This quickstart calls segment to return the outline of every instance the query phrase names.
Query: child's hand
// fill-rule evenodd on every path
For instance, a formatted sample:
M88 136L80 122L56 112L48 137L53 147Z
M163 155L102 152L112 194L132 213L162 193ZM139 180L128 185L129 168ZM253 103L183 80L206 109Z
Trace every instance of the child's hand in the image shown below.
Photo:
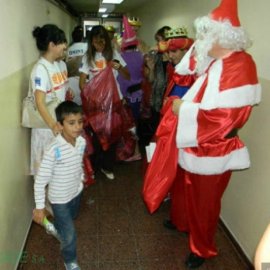
M41 225L43 224L43 221L46 216L45 213L45 208L43 209L34 209L33 212L33 218L34 222L35 222Z
M114 68L116 70L120 70L122 67L119 61L115 59L113 60L112 61L112 68Z

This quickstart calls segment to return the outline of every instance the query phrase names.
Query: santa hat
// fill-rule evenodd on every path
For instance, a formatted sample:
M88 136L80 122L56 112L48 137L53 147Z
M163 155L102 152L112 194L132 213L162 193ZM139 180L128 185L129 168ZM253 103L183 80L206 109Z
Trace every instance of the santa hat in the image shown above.
M218 21L226 20L226 19L230 21L233 27L240 27L240 22L238 16L238 9L237 0L221 0L221 2L219 6L210 13L212 14L209 15L211 19Z
M132 27L130 25L126 16L123 16L124 33L123 34L122 40L121 49L125 49L126 47L133 46L137 46L138 44L138 40L136 36L136 34Z

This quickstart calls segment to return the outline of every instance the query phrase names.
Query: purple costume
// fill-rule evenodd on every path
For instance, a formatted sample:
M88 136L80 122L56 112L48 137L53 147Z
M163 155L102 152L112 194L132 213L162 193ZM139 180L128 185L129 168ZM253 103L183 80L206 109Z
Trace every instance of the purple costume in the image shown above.
M143 56L141 52L137 51L126 51L121 53L121 55L127 64L127 67L129 71L131 79L129 80L125 80L119 73L118 80L121 91L123 95L127 100L132 110L133 115L135 119L135 122L139 117L140 109L140 105L142 98L143 92L141 88L141 85L143 74L142 70L143 66Z

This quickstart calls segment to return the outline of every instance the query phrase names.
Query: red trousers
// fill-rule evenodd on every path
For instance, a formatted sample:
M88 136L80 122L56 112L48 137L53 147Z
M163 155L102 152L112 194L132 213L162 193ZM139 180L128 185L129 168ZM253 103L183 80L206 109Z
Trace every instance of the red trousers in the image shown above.
M217 250L215 244L215 233L217 228L221 206L221 199L231 176L231 171L228 171L220 175L199 175L188 172L178 166L178 170L177 175L171 190L171 207L170 218L172 223L176 226L179 231L184 231L189 233L189 241L190 251L201 257L208 258L217 255Z

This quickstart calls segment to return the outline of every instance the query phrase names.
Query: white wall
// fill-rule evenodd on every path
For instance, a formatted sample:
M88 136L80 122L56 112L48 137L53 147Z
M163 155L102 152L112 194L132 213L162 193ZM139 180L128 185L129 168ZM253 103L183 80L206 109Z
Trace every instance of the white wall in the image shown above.
M0 119L1 126L0 133L0 185L0 254L1 262L0 269L14 269L17 254L21 251L31 219L32 199L32 179L26 175L27 167L29 163L29 131L20 127L20 109L22 97L26 95L27 83L31 67L38 55L31 33L34 26L49 23L54 23L64 30L69 38L71 30L76 22L65 13L45 0L1 0L0 16L1 20L0 29L1 37L0 48L1 54L0 77L0 106L1 110ZM250 150L252 165L248 171L235 172L223 200L222 217L225 222L251 260L258 241L260 237L270 220L269 208L270 202L270 168L268 164L270 152L269 139L270 128L267 121L270 105L269 89L270 77L270 55L269 51L270 37L268 33L270 2L266 0L255 1L251 0L239 0L240 18L243 26L247 29L254 41L254 45L250 50L257 64L259 76L263 86L263 101L254 111L248 123L240 133ZM174 27L186 25L192 37L194 37L192 25L194 19L198 16L205 15L215 7L219 2L218 0L168 0L155 0L135 11L131 14L139 16L144 24L140 32L141 37L151 45L154 43L154 32L165 24ZM11 259L3 266L4 259Z
M0 119L1 128L0 129L0 202L0 268L5 270L14 269L16 265L23 247L32 218L33 200L33 179L27 175L29 164L29 149L30 135L29 130L20 127L21 111L21 103L22 99L26 94L28 87L28 80L33 63L38 59L38 52L32 34L33 26L41 26L46 23L52 23L56 24L65 31L68 37L75 24L75 20L54 5L44 0L1 0L0 19L1 17L0 30L1 35L0 48L1 53L0 76L0 106L1 110Z
M268 27L270 20L269 12L270 8L270 1L266 0L255 1L253 0L239 0L239 15L241 23L247 30L254 42L253 46L249 51L253 56L257 64L258 74L263 87L263 98L261 104L255 108L247 124L240 133L241 137L246 143L250 152L252 165L249 170L234 173L232 179L223 199L222 218L251 261L252 261L257 244L262 234L270 220L270 167L269 163L270 159L270 146L269 142L270 134L270 127L268 118L270 111L270 95L268 91L270 90L270 37ZM187 1L183 0L172 0L168 1L160 0L155 0L155 4L151 3L133 11L132 15L140 18L143 23L140 33L140 37L150 45L154 44L154 34L156 30L165 25L168 25L172 27L187 26L191 37L194 37L193 26L193 22L196 17L206 15L214 9L220 2L216 0L191 0Z

